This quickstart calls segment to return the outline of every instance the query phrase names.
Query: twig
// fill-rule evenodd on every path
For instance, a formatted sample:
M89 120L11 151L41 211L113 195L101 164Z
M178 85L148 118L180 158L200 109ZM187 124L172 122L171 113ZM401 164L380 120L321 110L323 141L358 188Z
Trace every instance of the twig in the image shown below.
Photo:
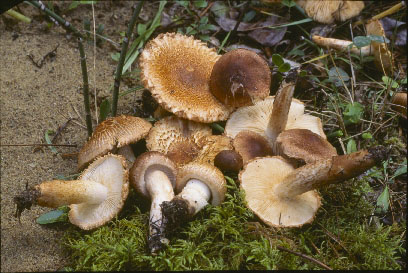
M56 133L52 139L51 138L51 143L54 143L56 139L61 133L68 124L72 119L73 118L69 118L63 125L58 127Z
M37 144L0 144L0 146L53 146L70 147L77 147L77 145L75 144L51 144L39 143Z
M243 18L248 7L248 2L245 2L241 13L240 13L236 23L233 30L232 29L231 35L235 35L240 24L243 19Z
M47 54L42 57L42 59L36 62L35 60L34 62L34 58L31 53L27 55L28 57L37 68L42 68L45 62L45 59L48 57L52 57L56 55L56 51L59 46L59 42L56 47L51 51L47 53Z
M86 122L88 134L89 138L92 134L93 129L92 128L92 122L90 109L89 96L89 88L87 70L86 62L86 58L83 46L82 39L83 38L78 38L78 43L80 54L81 60L81 64L83 80L83 92L84 104L86 116Z
M321 267L328 270L333 270L333 269L321 262L311 257L304 254L293 251L285 248L281 246L276 246L278 250L285 251L303 258L315 263Z
M98 114L97 101L96 82L96 34L96 23L94 9L94 4L92 1L92 7L93 25L93 33L94 37L93 44L93 76L94 94L94 98L95 112L96 124L98 124Z
M6 15L7 14L11 16L14 17L14 18L26 23L30 23L31 21L31 19L30 18L25 16L22 14L12 9L10 9L6 11Z
M130 22L125 36L123 40L122 48L115 76L113 93L112 102L112 116L116 116L119 90L120 82L121 77L124 63L130 38L131 38L132 32L139 14L144 3L144 1L140 1L137 5L135 9Z
M398 11L402 8L405 7L405 3L406 2L402 1L401 2L386 10L372 17L371 20L375 20L383 18L394 13ZM354 27L358 25L363 24L364 22L363 20L359 20L353 24L353 28Z

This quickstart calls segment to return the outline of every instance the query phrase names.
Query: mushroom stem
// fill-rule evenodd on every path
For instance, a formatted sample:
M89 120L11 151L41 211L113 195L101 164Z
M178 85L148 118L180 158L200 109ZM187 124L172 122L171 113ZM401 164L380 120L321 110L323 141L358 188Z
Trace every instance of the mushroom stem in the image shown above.
M65 205L85 203L92 204L99 204L106 200L108 193L107 187L97 182L89 180L73 180L69 181L57 180L46 181L29 189L25 190L14 198L14 200L17 205L17 215L21 215L21 212L25 209L30 209L33 204L37 204L41 206L54 208Z
M330 159L317 161L311 164L307 164L295 170L283 179L283 181L276 186L275 193L282 198L293 198L293 197L329 184L336 183L350 179L359 175L384 160L387 156L387 150L382 146L371 148L345 155L335 156Z
M190 179L187 183L185 187L183 188L182 192L177 195L177 198L185 199L188 203L189 209L192 217L194 215L204 207L208 204L211 194L210 190L206 184L197 179Z
M163 219L163 216L160 205L165 201L169 201L173 199L174 195L172 184L168 176L162 171L153 169L146 171L145 177L146 183L146 188L150 195L152 202L150 211L149 230L149 243L152 254L161 248L161 244L167 244L168 240L164 237L165 235L165 228L167 221Z
M118 147L117 154L124 156L127 162L127 168L129 169L133 164L135 162L136 158L130 145L126 145L119 148Z
M336 39L334 38L330 38L322 37L317 35L313 35L312 40L318 45L322 47L326 47L334 49L341 51L346 51L349 46L353 44L353 42L352 41ZM370 45L362 47L360 49L353 45L350 49L350 52L356 54L361 54L362 56L366 56L373 55L373 51Z
M284 83L282 87L277 94L274 99L272 112L269 119L269 123L267 128L265 132L272 147L274 147L274 144L278 135L285 129L288 118L288 115L293 96L295 85L294 83Z

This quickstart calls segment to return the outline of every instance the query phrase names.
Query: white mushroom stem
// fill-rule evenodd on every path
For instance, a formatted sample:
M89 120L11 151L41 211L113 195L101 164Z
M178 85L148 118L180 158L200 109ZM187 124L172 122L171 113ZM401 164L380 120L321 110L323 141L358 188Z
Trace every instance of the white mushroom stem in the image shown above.
M162 227L162 213L160 205L165 201L169 201L173 199L174 195L172 184L167 175L161 170L151 169L152 170L147 170L145 174L146 188L150 195L152 202L150 212L150 235L153 235L159 231L159 230L154 227Z
M24 192L18 196L27 198L31 197L31 203L36 203L41 206L54 208L65 205L86 203L89 204L99 204L106 200L108 193L107 187L97 182L89 180L72 180L70 181L56 180L44 182Z
M318 45L325 48L330 48L341 51L346 51L349 46L353 44L353 42L351 41L332 38L328 38L319 36L317 35L313 35L312 40ZM366 56L373 55L374 50L372 49L371 45L365 46L361 48L357 48L357 47L353 45L350 49L350 52L359 55Z
M278 135L285 129L288 118L289 111L292 100L295 87L296 84L290 83L284 85L279 91L275 97L273 104L272 112L269 119L269 123L267 128L265 132L272 147L274 147L274 144Z
M192 211L192 216L194 215L204 207L209 204L207 203L211 197L211 192L207 185L201 181L197 179L190 179L186 185L183 189L177 196L183 199L188 202L189 206L189 211Z
M340 182L357 176L361 174L375 165L382 161L387 157L387 153L384 147L380 146L368 149L341 156L335 156L330 159L316 161L315 163L305 165L296 169L284 178L281 183L277 184L275 188L275 194L283 198L292 198L296 196L328 184Z

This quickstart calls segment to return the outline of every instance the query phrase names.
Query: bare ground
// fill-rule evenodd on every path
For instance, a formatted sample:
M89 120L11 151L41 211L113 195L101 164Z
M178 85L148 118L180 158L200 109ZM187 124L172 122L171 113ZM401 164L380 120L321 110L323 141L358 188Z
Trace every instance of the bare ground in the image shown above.
M20 4L21 12L35 20L28 24L18 22L4 14L0 16L0 45L1 129L1 144L22 144L45 143L44 135L47 130L57 131L58 127L63 126L71 115L77 123L86 124L76 113L74 107L84 117L82 89L82 78L79 54L76 41L73 37L69 38L61 27L54 26L46 32L46 22L39 15L39 11L26 4ZM67 265L67 257L59 241L66 226L41 226L35 222L35 218L51 209L36 207L22 214L21 223L14 217L15 209L13 197L24 189L26 184L35 185L47 180L54 180L58 174L65 175L76 174L76 157L65 158L61 155L78 152L87 139L86 129L70 121L55 140L55 144L76 144L78 147L56 147L58 154L53 153L48 147L37 148L34 146L20 147L1 146L1 272L34 271L55 271ZM99 96L110 96L109 89L113 82L113 73L117 64L111 60L112 47L105 43L102 48L96 48L95 72L93 68L94 49L91 43L86 45L87 62L89 74L90 89L93 93L95 85ZM106 2L96 10L97 23L105 23L105 34L119 42L118 31L125 31L131 12L131 3L113 4ZM90 6L82 6L66 17L80 29L84 15L92 20L92 11ZM132 108L138 98L136 93L119 100L118 113L132 114ZM47 57L41 68L36 67L27 55L31 54L36 62L59 45L53 58ZM122 83L121 90L125 90L129 87ZM96 72L96 84L92 81Z

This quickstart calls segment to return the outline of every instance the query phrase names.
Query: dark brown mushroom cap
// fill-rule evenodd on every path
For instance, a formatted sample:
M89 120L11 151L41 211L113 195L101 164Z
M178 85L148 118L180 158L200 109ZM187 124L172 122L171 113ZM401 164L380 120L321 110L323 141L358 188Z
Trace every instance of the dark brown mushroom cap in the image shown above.
M393 107L394 109L402 114L404 118L407 118L407 93L399 92L400 93L395 93L391 101L394 105L392 105L392 109Z
M181 166L186 164L192 161L198 156L199 152L199 147L195 142L187 140L186 140L179 142L175 142L170 145L168 153L166 154L169 158L171 160L178 166Z
M243 160L240 154L233 150L224 150L220 152L219 152L214 159L214 165L218 168L223 171L227 171L238 172L243 166Z
M135 162L129 172L129 177L131 185L135 188L136 191L148 199L150 199L150 195L146 188L145 173L148 171L159 170L165 173L171 182L173 187L175 189L177 172L175 164L166 156L160 152L150 151L151 152L146 152L137 157Z
M213 66L220 56L214 50L207 47L203 42L196 40L191 36L187 36L177 33L166 33L158 35L155 39L148 42L140 56L141 79L144 85L151 93L158 103L166 110L173 113L179 117L200 122L208 123L226 119L230 113L229 109L223 105L213 96L209 90L209 82L211 71Z
M113 151L115 148L119 148L129 144L134 143L146 136L152 127L151 123L143 119L138 117L121 115L117 117L109 118L99 124L95 129L90 139L85 144L80 151L78 155L78 169L81 170L88 164L97 157L101 156Z
M241 156L243 160L243 164L256 157L262 157L270 155L274 155L273 154L272 148L267 139L261 135L255 132L247 130L243 130L237 134L233 140L233 144L234 148Z
M292 159L302 164L315 162L316 160L323 159L328 159L333 157L337 155L336 149L325 139L319 135L312 132L312 131L305 129L290 129L284 131L280 133L276 141L278 155L280 155L288 159Z
M211 72L210 85L210 92L222 103L229 106L236 107L251 105L256 101L264 99L270 94L271 73L267 62L253 51L245 49L236 49L224 54L215 64Z

